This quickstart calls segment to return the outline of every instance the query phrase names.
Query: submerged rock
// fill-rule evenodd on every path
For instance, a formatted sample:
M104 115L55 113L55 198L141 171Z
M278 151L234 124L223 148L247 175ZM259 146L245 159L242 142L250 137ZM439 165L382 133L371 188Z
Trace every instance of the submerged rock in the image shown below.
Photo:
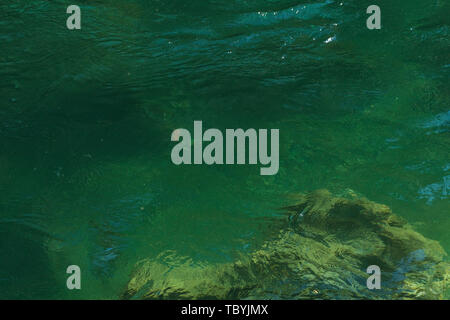
M231 263L201 266L193 263L190 258L179 256L171 251L164 252L158 258L140 261L121 298L148 299L435 299L444 298L450 273L449 264L443 261L445 253L438 242L426 238L412 229L408 223L392 213L387 206L375 203L363 198L350 199L332 196L328 191L320 190L310 194L298 196L298 205L285 208L290 217L276 226L281 229L275 239L268 240L257 250ZM365 272L369 265L378 265L381 270L381 289L368 290L366 283L369 274Z

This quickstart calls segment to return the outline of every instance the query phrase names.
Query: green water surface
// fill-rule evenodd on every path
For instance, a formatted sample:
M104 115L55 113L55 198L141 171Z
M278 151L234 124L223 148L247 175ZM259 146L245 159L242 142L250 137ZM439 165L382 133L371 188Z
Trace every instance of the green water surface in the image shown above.
M278 214L277 208L291 204L289 195L325 187L336 194L348 189L389 206L424 235L438 241L450 253L450 119L449 2L444 0L376 1L382 13L382 30L366 29L366 9L374 1L216 0L122 0L94 1L0 0L0 299L115 299L124 288L135 262L171 249L202 264L234 260L237 254L251 251L264 240L271 228L263 219ZM175 166L170 159L172 130L180 127L193 130L193 120L202 120L204 128L278 128L280 132L280 170L276 176L260 176L259 165L223 166ZM83 269L82 291L66 290L66 267L75 263ZM82 11L82 30L71 31L66 28L66 7L77 3Z

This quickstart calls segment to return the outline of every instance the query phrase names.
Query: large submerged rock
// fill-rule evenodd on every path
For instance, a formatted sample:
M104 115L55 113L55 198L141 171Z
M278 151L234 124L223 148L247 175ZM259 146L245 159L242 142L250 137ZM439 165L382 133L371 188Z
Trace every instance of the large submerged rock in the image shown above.
M442 260L446 253L437 242L426 238L412 229L404 220L393 214L387 206L364 199L351 199L332 196L328 191L320 190L310 194L298 196L298 205L286 208L289 218L276 227L280 230L276 238L267 241L257 250L232 263L201 266L193 263L188 257L182 257L171 251L162 253L158 258L140 261L122 297L126 299L336 299L436 299L443 298L448 285L449 265ZM365 272L369 265L378 265L381 270L381 289L368 290L366 283L369 274Z

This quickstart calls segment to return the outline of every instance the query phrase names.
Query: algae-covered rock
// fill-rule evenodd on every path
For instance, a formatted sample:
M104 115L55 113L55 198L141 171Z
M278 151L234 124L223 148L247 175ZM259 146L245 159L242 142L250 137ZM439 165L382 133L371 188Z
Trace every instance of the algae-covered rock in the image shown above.
M443 297L448 284L449 266L443 259L445 252L437 242L426 238L412 229L408 223L392 213L387 206L364 199L350 199L332 196L328 191L320 190L310 194L298 196L298 205L285 208L289 217L281 225L280 230L275 239L268 240L257 250L231 263L202 265L194 264L192 260L178 255L171 251L165 252L155 259L140 261L122 297L127 298L156 299L360 299L438 299ZM378 265L381 270L381 289L368 290L366 282L369 275L366 271L369 265Z

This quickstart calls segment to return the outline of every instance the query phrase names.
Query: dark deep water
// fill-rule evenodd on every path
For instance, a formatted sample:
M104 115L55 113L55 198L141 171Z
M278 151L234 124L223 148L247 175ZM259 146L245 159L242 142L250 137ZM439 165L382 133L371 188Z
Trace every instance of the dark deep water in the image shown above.
M288 194L323 188L336 192L349 189L390 207L424 235L438 241L450 252L449 213L450 175L449 2L444 0L376 1L382 12L382 29L371 31L366 28L366 9L373 1L216 0L212 1L138 0L84 1L0 0L0 298L117 298L135 262L171 248L204 263L232 260L236 253L250 250L263 240L266 227L254 221L274 214L277 208L289 204ZM280 170L276 176L260 176L259 166L174 166L170 160L172 130L181 127L192 130L193 120L202 120L205 128L280 128ZM83 269L83 290L76 292L65 289L66 267L74 263ZM67 5L78 4L82 11L82 31L69 31L66 27Z

